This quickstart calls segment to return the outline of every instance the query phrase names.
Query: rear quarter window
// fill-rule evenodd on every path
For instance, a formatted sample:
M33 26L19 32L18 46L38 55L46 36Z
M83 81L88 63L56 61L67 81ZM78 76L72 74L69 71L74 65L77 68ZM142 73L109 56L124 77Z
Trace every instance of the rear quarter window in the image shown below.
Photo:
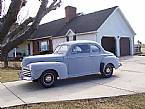
M100 52L100 48L96 45L90 45L91 50L93 53L98 52Z
M72 53L90 53L90 45L86 44L82 44L80 45L75 45L72 49Z

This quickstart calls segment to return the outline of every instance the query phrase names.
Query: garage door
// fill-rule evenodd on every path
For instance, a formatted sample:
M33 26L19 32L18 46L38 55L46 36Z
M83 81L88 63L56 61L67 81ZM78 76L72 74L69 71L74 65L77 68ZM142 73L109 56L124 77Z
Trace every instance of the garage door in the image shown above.
M122 56L126 56L130 55L130 42L129 38L121 38L120 41L120 55Z
M104 49L113 53L116 54L115 49L116 51L116 45L115 38L113 37L103 37L101 41L102 46Z

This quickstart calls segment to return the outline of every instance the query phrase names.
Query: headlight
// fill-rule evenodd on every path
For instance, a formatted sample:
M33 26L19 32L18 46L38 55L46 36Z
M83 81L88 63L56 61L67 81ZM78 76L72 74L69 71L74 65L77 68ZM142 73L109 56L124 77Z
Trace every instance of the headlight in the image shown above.
M21 61L21 67L23 67L23 63Z

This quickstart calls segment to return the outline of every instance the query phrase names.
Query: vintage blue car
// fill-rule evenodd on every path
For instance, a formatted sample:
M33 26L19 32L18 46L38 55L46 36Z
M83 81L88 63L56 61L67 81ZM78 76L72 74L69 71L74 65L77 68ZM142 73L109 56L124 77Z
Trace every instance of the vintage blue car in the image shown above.
M108 78L112 76L113 72L113 68L118 69L121 65L120 61L119 63L119 58L117 58L114 54L104 50L97 42L91 41L69 41L71 42L66 42L61 44L57 46L53 54L41 55L25 57L22 62L22 69L19 75L20 75L21 80L27 80L36 81L45 87L49 87L53 85L57 79L62 79L76 77L87 75L95 74L99 71L104 78Z

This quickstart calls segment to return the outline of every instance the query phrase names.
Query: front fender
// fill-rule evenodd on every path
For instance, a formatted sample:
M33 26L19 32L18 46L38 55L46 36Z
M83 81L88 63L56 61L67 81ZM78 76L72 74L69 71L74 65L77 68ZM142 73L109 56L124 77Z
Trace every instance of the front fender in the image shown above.
M103 65L105 66L110 63L113 64L114 68L116 69L120 67L121 65L120 61L119 63L119 58L118 58L115 56L107 56L103 58L101 63L105 64Z
M60 79L63 79L68 77L67 67L65 63L59 62L38 62L36 63L31 63L31 76L33 80L34 78L34 80L39 78L44 71L48 70L52 69L50 70L55 70L57 72Z

